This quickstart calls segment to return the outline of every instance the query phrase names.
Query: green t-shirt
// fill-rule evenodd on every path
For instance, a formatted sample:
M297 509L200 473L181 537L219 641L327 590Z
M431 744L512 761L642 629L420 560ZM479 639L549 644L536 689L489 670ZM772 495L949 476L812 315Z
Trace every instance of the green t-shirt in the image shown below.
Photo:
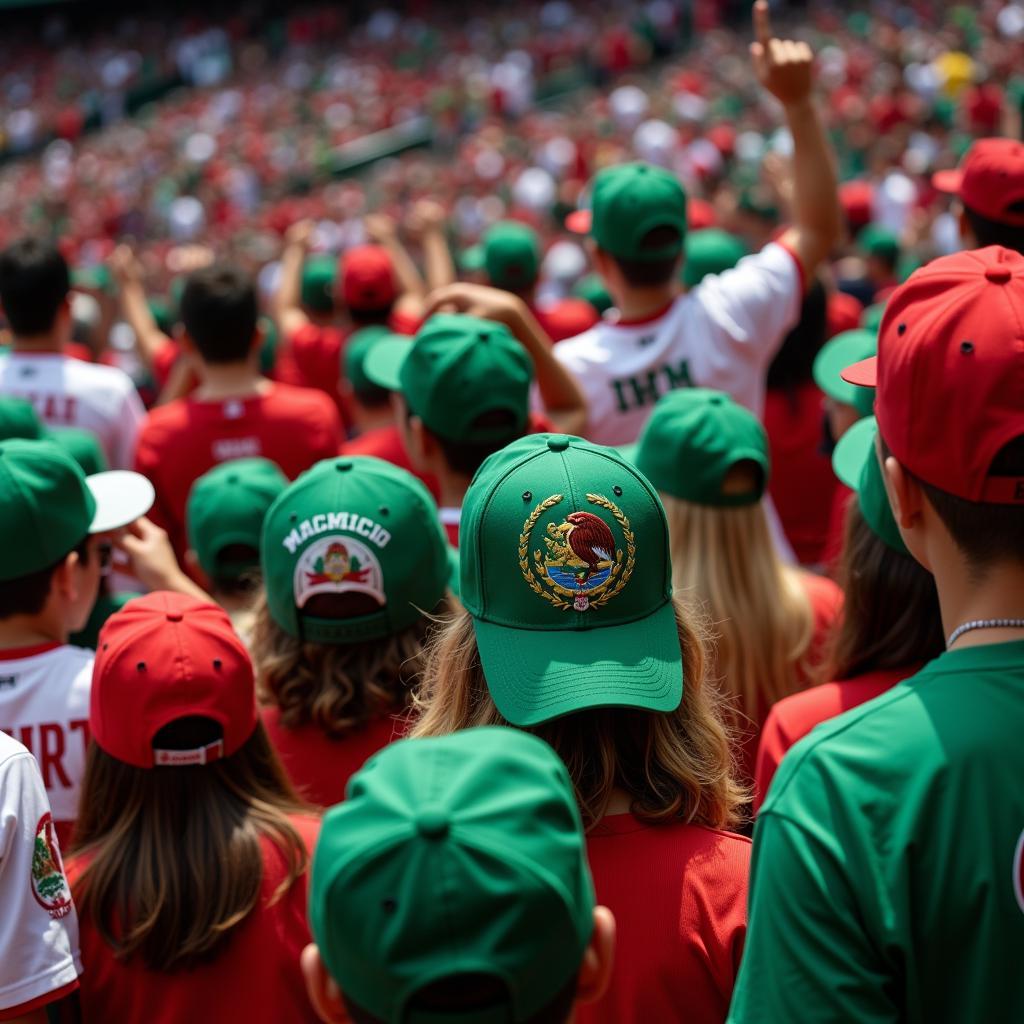
M748 937L729 1022L907 1022L1024 1021L1024 904L1021 851L1024 840L1024 641L957 649L943 654L919 674L875 700L816 728L783 761L758 819L754 839Z

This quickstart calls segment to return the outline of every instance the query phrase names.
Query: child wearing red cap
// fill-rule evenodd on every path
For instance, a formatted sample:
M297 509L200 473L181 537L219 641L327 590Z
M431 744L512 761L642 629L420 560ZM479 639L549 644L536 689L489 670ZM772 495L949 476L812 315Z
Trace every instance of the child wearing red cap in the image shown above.
M257 716L252 665L226 614L214 604L158 591L131 602L109 620L101 633L90 706L91 742L80 806L80 830L68 870L81 924L81 948L87 983L80 989L84 1021L157 1022L245 1019L312 1021L299 966L300 952L310 939L305 919L307 866L319 826L292 791Z
M996 246L937 259L910 277L891 297L881 325L877 355L843 372L849 383L876 387L877 449L890 506L906 549L935 579L947 649L916 675L850 712L815 728L784 759L757 819L752 886L750 933L730 1018L733 1022L1024 1020L1020 965L1024 950L1024 692L1024 411L1024 255Z

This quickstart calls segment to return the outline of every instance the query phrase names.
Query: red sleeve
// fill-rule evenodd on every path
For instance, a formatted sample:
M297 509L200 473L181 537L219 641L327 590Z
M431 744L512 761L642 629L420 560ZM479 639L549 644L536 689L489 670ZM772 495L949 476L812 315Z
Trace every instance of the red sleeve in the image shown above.
M162 390L166 385L172 369L181 353L178 344L169 338L165 338L163 343L154 354L152 371L158 390Z
M58 1001L69 995L79 988L79 981L75 980L59 988L44 994L26 1003L0 1009L0 1021L12 1021L20 1017L26 1016L35 1011Z
M770 711L761 730L755 765L753 804L752 809L755 816L767 794L771 782L785 753L789 749L789 744L784 734L776 705Z
M407 311L394 310L389 318L388 326L396 333L407 335L414 335L419 329L423 322L422 318L410 315Z
M772 240L781 248L790 254L795 263L799 275L801 290L801 294L806 294L808 284L806 271L801 259L793 247L784 240L784 236L789 227L782 227Z

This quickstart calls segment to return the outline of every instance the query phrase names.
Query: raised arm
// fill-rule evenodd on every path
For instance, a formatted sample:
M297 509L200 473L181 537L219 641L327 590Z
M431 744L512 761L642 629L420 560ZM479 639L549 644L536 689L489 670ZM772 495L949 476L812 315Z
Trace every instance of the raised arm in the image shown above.
M420 300L424 299L427 293L427 289L419 270L400 239L393 219L386 214L376 213L367 215L364 219L364 225L368 236L372 241L386 249L391 258L400 289L404 296L411 296Z
M159 327L149 306L142 278L142 268L130 246L123 244L118 246L110 256L109 265L117 286L122 315L134 332L138 354L147 370L152 370L157 352L171 341Z
M286 339L310 321L302 308L301 299L302 271L314 226L312 221L304 220L292 225L286 233L281 259L280 281L272 302L272 315L283 338Z
M445 222L445 213L443 207L435 201L425 199L417 202L414 206L407 225L410 231L419 238L423 253L424 269L427 288L433 291L456 282L456 272L444 230Z

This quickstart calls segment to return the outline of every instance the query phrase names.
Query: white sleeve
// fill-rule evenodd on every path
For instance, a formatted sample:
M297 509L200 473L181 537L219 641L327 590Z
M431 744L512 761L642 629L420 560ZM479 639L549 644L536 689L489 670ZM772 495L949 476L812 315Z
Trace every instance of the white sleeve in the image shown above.
M769 243L758 253L745 257L733 268L721 274L706 277L692 293L716 327L716 335L732 356L765 368L778 350L784 337L799 320L803 297L803 273L795 255L778 243Z
M114 440L113 469L134 469L137 440L141 425L146 415L145 409L134 386L129 380L128 385L122 398L118 422L117 435Z
M0 907L0 1010L8 1010L37 1000L74 983L81 971L78 943L78 925L42 780L34 758L24 747L10 743L0 752Z

